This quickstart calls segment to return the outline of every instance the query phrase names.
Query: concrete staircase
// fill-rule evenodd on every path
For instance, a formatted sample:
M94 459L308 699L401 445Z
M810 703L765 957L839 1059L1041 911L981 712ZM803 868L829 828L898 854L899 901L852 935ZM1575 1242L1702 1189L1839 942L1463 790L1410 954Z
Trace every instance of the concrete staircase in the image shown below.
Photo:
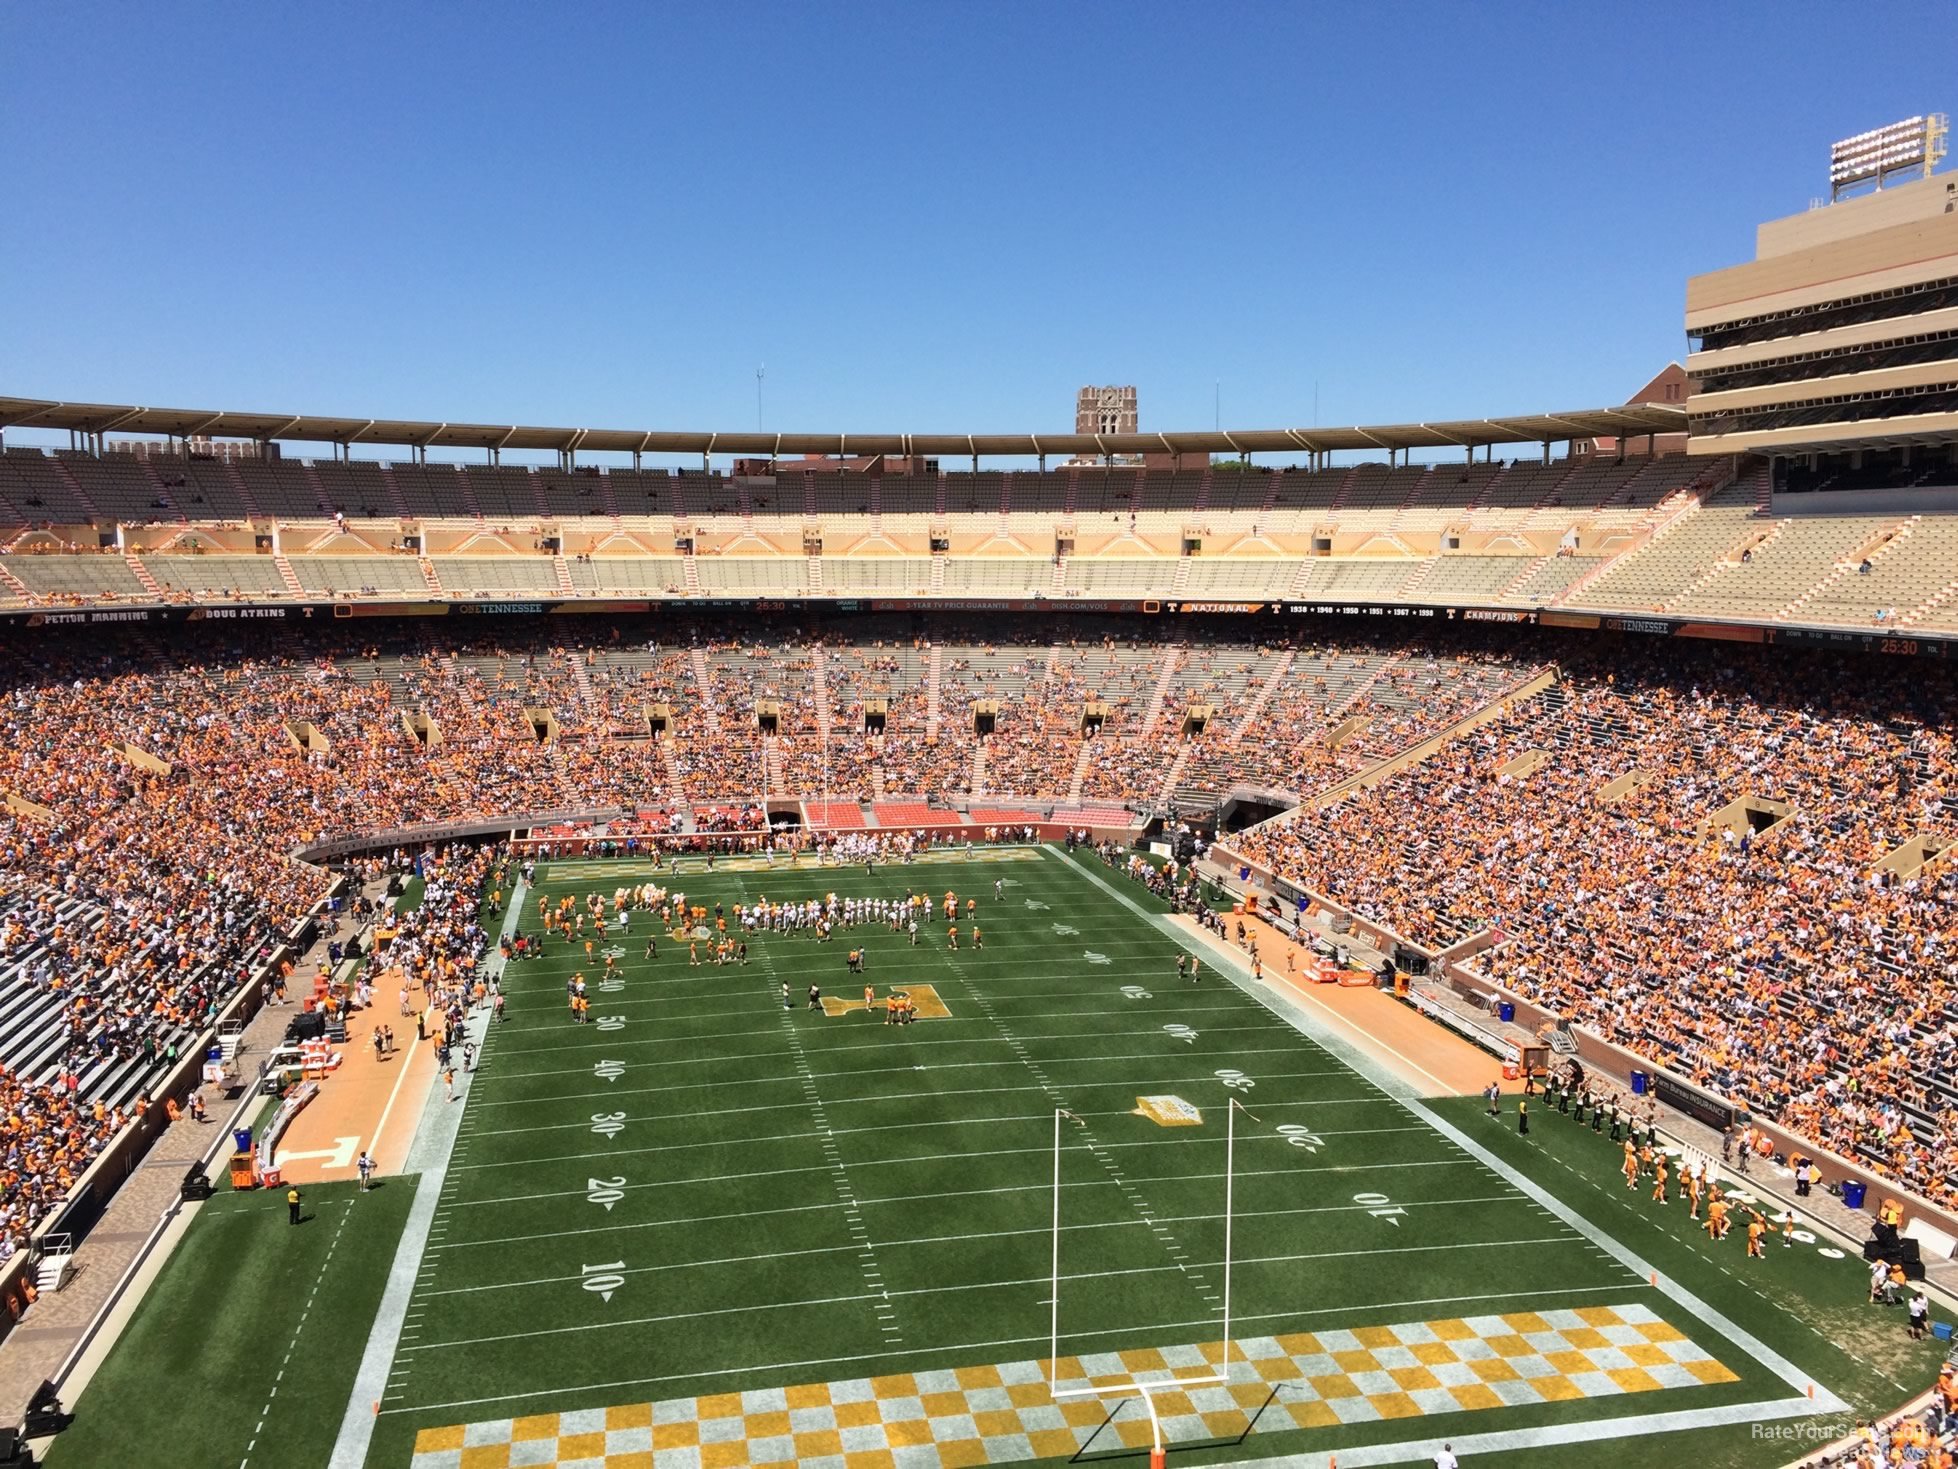
M942 594L945 589L945 578L946 558L944 554L940 553L932 555L929 591L935 595Z
M765 776L765 792L772 797L786 793L787 785L784 774L778 740L773 737L763 737L763 761Z
M719 729L722 723L720 707L704 651L698 648L691 648L688 653L689 663L695 680L699 706L703 716L703 722L710 728Z
M560 593L568 598L577 596L577 589L569 571L566 558L560 554L553 556L553 568Z
M428 589L435 597L446 599L447 593L431 560L424 556L417 558L418 566Z
M827 659L824 648L818 645L812 650L812 687L815 704L815 721L819 738L827 744L832 734L832 713L830 705L826 667Z
M1741 563L1739 557L1742 552L1762 549L1777 540L1790 522L1785 519L1778 522L1764 535L1754 540L1755 531L1750 528L1743 542L1737 542L1716 558L1702 575L1677 592L1662 605L1668 610L1704 590Z
M445 472L451 474L461 490L463 499L473 517L480 521L486 519L475 493L473 477L459 469L449 468ZM438 491L438 503L442 502ZM424 473L429 472L425 466Z
M1357 480L1358 466L1350 466L1343 476L1326 513L1330 515L1343 509Z
M1658 544L1683 525L1701 508L1703 501L1690 495L1679 495L1665 503L1672 507L1662 516L1647 521L1651 528L1645 541L1628 551L1603 559L1561 592L1549 605L1556 606L1582 606L1579 594L1602 575L1623 565Z
M1958 597L1958 579L1954 579L1942 588L1932 597L1902 616L1899 620L1902 625L1910 625L1922 620Z
M26 601L35 601L35 594L9 570L0 564L0 586L4 586L13 597Z
M56 475L84 508L92 522L108 523L109 517L105 516L88 496L80 481L72 472L68 465L58 454L48 459Z
M1795 599L1778 609L1773 615L1776 621L1790 619L1803 607L1825 591L1848 578L1858 574L1861 561L1867 556L1873 567L1881 564L1890 553L1909 539L1920 517L1912 516L1890 538L1869 551L1859 548L1834 564L1826 575L1807 588Z
M1170 595L1180 598L1184 595L1191 577L1192 558L1188 556L1178 556L1172 577Z
M410 519L412 515L393 472L391 463L383 462L378 467L381 478L386 488L396 514L403 519Z
M1086 738L1082 738L1076 760L1071 774L1067 794L1067 800L1070 805L1079 803L1094 743Z
M1174 791L1199 742L1196 738L1182 741L1157 793L1157 804L1166 806L1170 803Z
M290 594L296 598L304 598L307 594L288 558L283 554L277 554L273 559L282 581Z
M326 487L311 460L304 460L302 464L302 475L314 497L323 516L332 516L334 508L330 502Z
M1058 597L1064 595L1065 572L1066 558L1062 556L1055 556L1048 590L1051 595Z
M165 600L164 589L137 555L125 553L124 560L148 593L159 601Z
M1493 600L1500 602L1519 593L1522 587L1526 585L1538 569L1546 565L1554 558L1547 554L1534 558L1519 558L1524 564L1518 574L1496 592Z
M986 779L986 751L988 740L975 737L968 775L968 792L975 797L983 793Z
M1404 661L1405 655L1398 653L1383 663L1326 714L1325 726L1329 728L1343 718L1376 686Z
M683 784L676 758L676 741L671 738L655 740L664 774L667 794L677 800L684 795Z
M806 558L808 569L808 582L809 590L813 593L821 592L824 586L822 557L815 555L811 555Z
M686 593L692 596L702 595L702 588L697 569L696 559L692 554L682 557L683 569L683 582Z
M927 669L926 710L926 738L935 740L939 733L941 718L941 696L943 657L942 645L935 643L931 646Z
M1231 734L1232 742L1242 741L1249 736L1263 710L1290 671L1296 658L1295 650L1287 650L1273 670L1267 677Z
M1165 646L1162 656L1162 665L1140 724L1140 734L1145 737L1153 731L1184 651L1184 645L1178 643Z
M592 682L585 657L577 650L570 650L566 655L570 662L573 681L577 689L581 706L594 731L604 732L608 717L599 700Z
M1399 583L1392 595L1395 600L1412 600L1418 597L1440 563L1440 556L1433 556L1428 558L1418 566L1408 578Z
M223 468L230 486L245 504L249 518L256 520L267 518L253 497L247 482L233 460L226 458L223 462Z

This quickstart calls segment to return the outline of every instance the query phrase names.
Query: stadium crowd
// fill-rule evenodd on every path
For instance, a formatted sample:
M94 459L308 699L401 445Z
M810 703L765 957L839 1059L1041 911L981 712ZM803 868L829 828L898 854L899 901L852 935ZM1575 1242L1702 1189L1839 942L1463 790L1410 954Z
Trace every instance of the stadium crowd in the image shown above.
M758 833L769 783L798 792L826 767L830 792L845 799L980 789L1009 796L1085 796L1149 802L1162 792L1185 740L1181 705L1204 701L1218 710L1185 761L1212 790L1238 782L1322 791L1523 684L1543 659L1510 629L1443 627L1400 638L1234 643L1223 629L1177 626L1179 666L1129 632L1085 622L1069 641L1023 619L917 628L895 617L843 635L756 616L743 625L702 623L688 643L637 641L618 625L592 646L567 645L562 624L467 630L333 625L296 634L233 626L171 639L124 629L18 642L0 663L0 793L0 982L57 998L61 1038L5 1077L40 1142L16 1150L36 1179L86 1158L148 1047L195 1034L273 940L326 891L327 875L288 854L324 836L522 810L617 807L641 814L640 831ZM1947 1201L1956 1200L1953 1069L1958 1063L1958 884L1940 866L1884 878L1875 863L1915 833L1950 840L1953 699L1948 683L1830 658L1559 643L1563 681L1376 786L1236 839L1239 852L1428 947L1498 927L1509 941L1478 959L1490 978ZM1752 796L1787 803L1792 815L1709 827L1708 818ZM648 739L647 709L673 717L675 739ZM1630 790L1601 805L1600 788L1637 771ZM780 735L764 734L756 714L775 699ZM1532 749L1548 759L1522 776L1505 768ZM996 704L992 733L975 734L976 708ZM1084 712L1101 707L1102 729L1083 745ZM0 1066L19 1062L0 1016Z
M1506 940L1473 961L1490 979L1945 1202L1958 1202L1958 909L1958 878L1939 866L1897 875L1877 870L1885 855L1920 833L1951 840L1953 690L1885 663L1845 679L1843 664L1827 657L1741 660L1720 651L1629 647L1570 660L1562 684L1376 786L1237 839L1240 854L1423 946L1439 949L1486 929ZM1528 773L1508 773L1511 763L1537 750L1549 758ZM1614 780L1631 788L1602 798Z

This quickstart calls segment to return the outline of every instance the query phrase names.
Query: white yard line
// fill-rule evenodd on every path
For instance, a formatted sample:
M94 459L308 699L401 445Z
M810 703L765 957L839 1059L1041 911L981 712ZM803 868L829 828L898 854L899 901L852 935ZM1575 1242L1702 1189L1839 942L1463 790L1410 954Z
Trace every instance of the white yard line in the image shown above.
M451 1164L450 1172L513 1167L545 1167L553 1164L729 1146L728 1140L709 1141L594 1151L544 1157L530 1157L477 1164ZM1351 1129L1313 1129L1319 1137L1380 1135L1398 1133L1424 1133L1432 1130L1417 1122L1395 1127ZM923 1154L904 1157L857 1160L852 1166L858 1169L944 1162L942 1154ZM930 1127L963 1126L967 1123L957 1119L852 1129L853 1133L888 1131L914 1131ZM809 1141L824 1134L807 1132L737 1140L742 1147L766 1142ZM1110 1150L1161 1146L1158 1138L1107 1143L1102 1146ZM1039 1122L1051 1125L1052 1113L1042 1116L985 1119L989 1127L1015 1122ZM1223 1138L1190 1138L1185 1145L1223 1144ZM1083 1116L1129 1115L1125 1112L1084 1112ZM977 1157L998 1155L993 1152L967 1152L960 1156ZM1281 1143L1282 1139L1253 1137L1250 1141ZM1024 1155L1025 1147L998 1151ZM705 1181L680 1179L673 1183Z
M835 1209L834 1201L734 1212L686 1219L604 1224L526 1234L473 1239L448 1245L432 1245L430 1250L500 1246L579 1236L690 1226L705 1222L748 1221ZM960 1233L880 1241L879 1249L1030 1236L1048 1237L1050 1225L1031 1228ZM855 1246L842 1245L665 1264L624 1270L629 1275L640 1269L683 1270L700 1266L745 1263L791 1255L841 1252ZM1365 1214L1365 1206L1349 1203L1260 1210L1235 1210L1236 1219L1341 1213ZM1514 1192L1450 1199L1401 1201L1406 1209L1515 1202L1524 1196ZM1063 1224L1063 1232L1149 1227L1142 1219ZM579 1278L558 1276L538 1281L506 1282L480 1287L461 1287L425 1293L434 1296L525 1284L558 1283ZM1156 1215L1160 1223L1214 1223L1215 1214ZM1092 1186L1113 1187L1113 1180L1090 1180ZM880 1201L860 1199L856 1202L867 1206ZM964 1197L933 1194L921 1198ZM1039 1191L1048 1192L1052 1185L1042 1185Z
M862 1097L825 1099L828 1106L868 1105L888 1102L1045 1092L1041 1085L1013 1086L888 1093ZM770 1112L806 1110L806 1101L717 1109L698 1109L662 1116L626 1117L627 1123L654 1124ZM1077 1083L1073 1090L1086 1091L1114 1088L1128 1091L1138 1087L1179 1086L1201 1081L1214 1083L1213 1076L1141 1079L1134 1076L1114 1081ZM589 1122L581 1119L568 1122L497 1128L492 1135L497 1138L533 1133L589 1129ZM1377 1096L1337 1098L1308 1098L1289 1103L1266 1103L1270 1106L1302 1106L1325 1107L1352 1104L1378 1105ZM987 1123L998 1120L970 1113L952 1122ZM629 1089L603 1092L602 1099L637 1095ZM1118 1109L1082 1115L1128 1115L1134 1109ZM839 1129L837 1136L870 1129ZM561 1097L532 1103L573 1100ZM1140 1073L1141 1078L1152 1078L1152 1073Z
M1458 1156L1430 1160L1299 1166L1276 1169L1238 1169L1235 1175L1240 1181L1263 1178L1291 1178L1304 1173L1369 1173L1382 1170L1445 1167L1481 1167L1475 1160ZM621 1186L626 1190L713 1186L738 1181L827 1172L827 1164L717 1174ZM980 1189L859 1198L862 1205L871 1206L1027 1192L1051 1193L1051 1181L1032 1184L999 1186ZM494 1207L550 1199L587 1197L587 1187L525 1194L498 1195L454 1202L451 1208ZM1223 1180L1222 1171L1151 1176L1152 1184ZM660 1222L678 1224L693 1224L750 1217L751 1211L742 1210ZM1024 1148L958 1153L960 1159L1002 1156L1026 1157ZM1116 1187L1111 1179L1064 1180L1062 1189ZM890 1160L896 1163L943 1163L943 1156ZM431 1250L457 1247L470 1242L460 1241L447 1245L431 1245ZM1389 1131L1420 1131L1411 1127Z
M918 1287L799 1300L786 1300L665 1314L426 1343L402 1348L403 1352L427 1352L560 1335L598 1332L684 1320L692 1317L737 1315L847 1303L861 1303L880 1295L892 1298L920 1298L1047 1285L1052 1277L1044 1274L1034 1277ZM1551 1246L1584 1242L1569 1233L1556 1236L1288 1254L1236 1260L1238 1266L1392 1255L1429 1254L1491 1249ZM1220 1260L1183 1265L1175 1263L1086 1272L1062 1272L1063 1282L1188 1273L1221 1265ZM558 1277L512 1284L522 1286L575 1282L579 1277ZM1600 1292L1627 1289L1632 1282L1599 1284L1588 1288ZM513 1288L502 1284L462 1288L465 1293ZM651 1273L674 1266L639 1267L636 1273Z
M477 1111L493 1107L517 1107L529 1109L561 1101L584 1102L590 1094L582 1092L478 1101L474 1106ZM609 1089L605 1095L618 1097L656 1095L681 1091L726 1090L728 1083L722 1080L665 1086ZM819 1080L890 1074L912 1074L919 1069L915 1063L837 1072L814 1072ZM1345 1068L1318 1070L1260 1073L1260 1080L1270 1081L1329 1076L1350 1076ZM932 1072L1022 1065L1018 1057L1000 1061L953 1063L930 1066ZM779 1076L747 1079L740 1084L745 1088L800 1085L797 1077ZM940 1092L889 1094L845 1100L886 1100L898 1095L918 1097L972 1093ZM1214 1072L1202 1076L1165 1079L1161 1084L1174 1085L1214 1081ZM592 1073L586 1068L557 1074L586 1077ZM1160 1051L1122 1059L1161 1059ZM1125 1086L1126 1082L1088 1083L1092 1086ZM1020 1088L980 1089L1012 1091Z

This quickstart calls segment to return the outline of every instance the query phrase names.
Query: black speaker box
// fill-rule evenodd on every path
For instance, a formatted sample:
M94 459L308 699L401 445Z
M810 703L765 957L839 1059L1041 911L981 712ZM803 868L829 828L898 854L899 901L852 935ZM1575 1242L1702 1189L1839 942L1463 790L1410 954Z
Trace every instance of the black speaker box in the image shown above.
M1902 1265L1907 1280L1915 1282L1924 1281L1926 1272L1924 1264L1919 1260L1905 1260Z
M288 1025L286 1037L289 1042L300 1042L321 1039L325 1034L326 1023L324 1013L315 1011L294 1015Z
M1902 1261L1907 1264L1917 1263L1921 1258L1919 1239L1913 1238L1900 1238L1898 1242Z

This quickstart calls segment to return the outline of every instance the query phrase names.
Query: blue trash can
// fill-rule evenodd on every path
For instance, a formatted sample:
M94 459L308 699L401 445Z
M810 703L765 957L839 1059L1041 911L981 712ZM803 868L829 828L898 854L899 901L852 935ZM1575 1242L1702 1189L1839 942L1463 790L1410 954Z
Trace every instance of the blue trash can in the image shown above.
M1648 1073L1642 1070L1635 1069L1630 1072L1630 1082L1632 1093L1636 1096L1643 1096L1648 1093L1650 1081Z
M1864 1207L1868 1185L1861 1181L1844 1181L1842 1189L1843 1202L1849 1208L1859 1210Z
M1514 1021L1515 1013L1515 1005L1512 1001L1503 1000L1498 1003L1498 1016L1501 1021L1507 1023Z
M250 1151L252 1147L252 1132L249 1127L234 1129L233 1133L234 1143L236 1151L245 1152Z

